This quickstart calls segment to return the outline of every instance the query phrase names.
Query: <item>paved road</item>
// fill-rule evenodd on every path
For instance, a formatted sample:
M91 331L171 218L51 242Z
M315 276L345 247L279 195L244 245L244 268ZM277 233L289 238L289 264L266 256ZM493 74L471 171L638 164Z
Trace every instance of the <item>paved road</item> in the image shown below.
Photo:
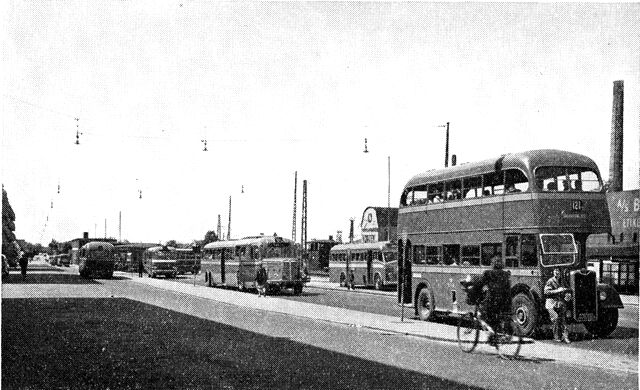
M26 284L16 280L2 285L3 312L13 312L34 299L48 297L71 299L101 298L126 311L142 310L128 301L168 310L163 313L169 324L175 316L187 315L187 329L193 329L193 337L185 338L182 344L173 347L194 358L194 364L207 363L195 382L190 382L173 371L172 360L157 359L157 372L172 380L173 387L260 388L418 388L444 389L507 388L539 389L576 388L624 388L637 389L637 371L633 372L566 364L561 360L536 359L512 361L500 360L492 353L463 354L452 344L387 332L349 326L225 303L180 292L171 291L127 279L87 281L67 272L40 275L30 274ZM219 295L230 297L238 302L256 302L264 307L284 301L278 298L259 299L252 295L229 291L218 291ZM7 327L3 321L3 342L20 342L21 333L5 334ZM5 376L13 371L12 363L3 356L3 383L7 383ZM133 316L127 325L133 329L144 326L144 319ZM41 370L36 376L49 374L46 360L35 363ZM26 386L40 383L35 378L15 379L26 380ZM46 311L38 314L56 316L57 311ZM153 340L167 335L160 334L148 335ZM145 343L149 341L126 340L130 343ZM151 283L161 286L163 282L154 279ZM195 289L207 294L209 289ZM136 387L135 378L130 378L132 384ZM135 348L150 348L147 344ZM78 383L70 385L79 389Z
M293 295L291 291L284 291L276 296L280 298L300 302L312 303L326 306L396 317L401 318L401 307L397 304L395 291L378 291L367 289L357 289L353 291L348 291L343 288L337 288L332 284L320 282L307 285L300 296ZM629 304L621 311L618 328L607 339L594 339L581 324L570 325L571 337L574 341L569 348L618 353L637 357L639 344L638 327L639 318L638 305ZM538 342L553 344L551 332L547 329L546 334L539 338ZM444 318L439 318L434 320L441 324L455 325L455 320ZM193 283L193 276L181 276L175 280L186 283ZM414 318L414 312L412 308L405 308L405 318Z

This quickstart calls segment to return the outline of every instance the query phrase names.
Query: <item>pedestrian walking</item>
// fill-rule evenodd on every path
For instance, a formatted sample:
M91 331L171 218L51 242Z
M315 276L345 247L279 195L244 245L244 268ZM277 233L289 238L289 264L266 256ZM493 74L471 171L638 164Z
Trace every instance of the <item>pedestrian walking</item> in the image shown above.
M138 276L140 277L144 276L143 275L144 268L142 258L139 258L138 263Z
M548 312L553 325L553 334L555 342L563 342L569 344L570 342L568 334L568 330L566 324L566 313L567 309L564 295L568 293L568 288L563 285L563 281L561 277L561 270L557 266L553 271L553 275L546 283L544 289L544 293L546 297L545 307Z
M25 280L26 278L28 262L28 258L24 255L20 257L19 262L19 263L21 270L22 279Z
M351 269L349 273L349 277L348 279L347 286L348 290L353 290L355 286L355 277L353 269Z
M266 292L268 277L267 272L263 265L261 264L257 271L256 276L256 284L258 292L258 296L261 297L261 296L266 297Z

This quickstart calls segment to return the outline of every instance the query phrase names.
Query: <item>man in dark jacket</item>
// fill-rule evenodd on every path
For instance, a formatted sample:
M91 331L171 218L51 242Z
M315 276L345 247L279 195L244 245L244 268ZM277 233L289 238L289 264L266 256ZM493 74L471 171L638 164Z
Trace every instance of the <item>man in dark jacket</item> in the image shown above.
M267 272L263 265L261 264L257 271L256 278L256 284L258 292L258 297L262 296L266 297L266 290L268 278Z
M553 271L553 277L547 280L544 289L544 293L546 298L545 305L553 325L554 341L559 342L570 343L568 335L568 330L565 323L566 310L567 310L564 297L568 290L563 284L562 282L560 269L556 267Z
M492 260L492 269L484 272L476 286L481 286L484 292L484 297L479 306L479 318L489 333L491 340L493 336L500 323L501 318L509 315L511 311L510 273L503 270L504 265L500 256L495 256Z

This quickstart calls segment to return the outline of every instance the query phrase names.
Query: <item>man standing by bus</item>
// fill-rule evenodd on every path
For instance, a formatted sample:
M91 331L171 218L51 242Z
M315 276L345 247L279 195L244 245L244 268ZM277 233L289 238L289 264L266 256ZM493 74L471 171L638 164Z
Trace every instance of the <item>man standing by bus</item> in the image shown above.
M553 275L546 283L544 289L544 293L547 298L545 303L545 307L548 312L553 325L553 330L554 340L557 342L564 342L568 344L570 343L568 332L565 321L567 308L565 303L564 296L568 289L562 285L561 274L560 268L556 267L553 271Z
M256 278L256 284L258 292L258 297L262 296L266 297L266 287L268 279L267 271L266 270L262 264L261 264L257 271Z
M495 334L495 329L497 329L501 319L504 316L510 315L511 311L511 295L510 276L509 272L503 270L504 265L501 256L497 255L492 258L492 269L485 271L476 285L484 291L484 296L479 306L479 318L482 324L489 333L489 342L491 343Z

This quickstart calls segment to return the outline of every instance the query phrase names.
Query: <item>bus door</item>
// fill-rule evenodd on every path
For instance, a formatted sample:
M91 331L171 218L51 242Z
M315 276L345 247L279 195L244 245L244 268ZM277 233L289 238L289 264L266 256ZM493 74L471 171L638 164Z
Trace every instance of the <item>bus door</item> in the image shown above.
M369 249L366 253L366 265L367 269L366 274L366 284L368 285L372 283L373 277L372 263L373 261L373 251Z

